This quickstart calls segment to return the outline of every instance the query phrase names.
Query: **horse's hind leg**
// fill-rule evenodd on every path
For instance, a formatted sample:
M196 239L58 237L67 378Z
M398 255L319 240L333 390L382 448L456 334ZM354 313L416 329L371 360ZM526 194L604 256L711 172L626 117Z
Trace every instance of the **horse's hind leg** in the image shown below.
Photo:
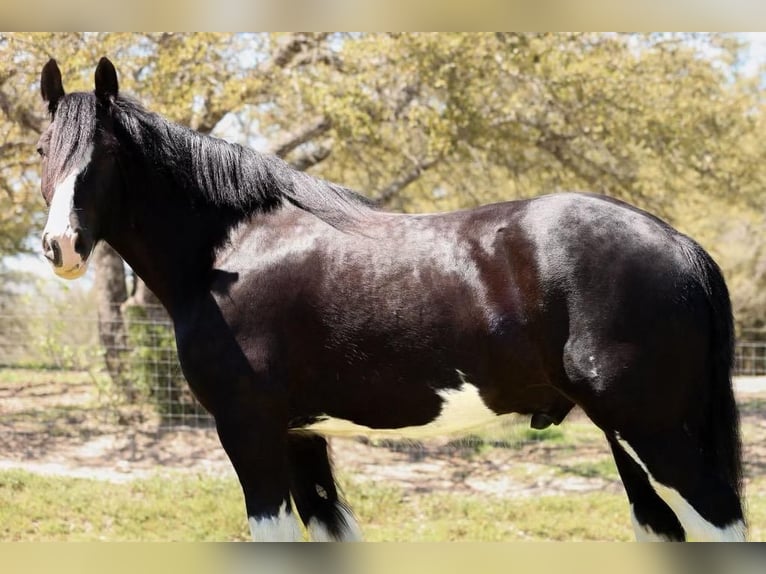
M630 344L618 335L602 335L578 326L579 335L568 340L564 352L564 366L568 379L565 390L612 441L616 441L627 456L644 471L653 490L674 512L689 540L745 540L745 527L739 496L739 453L736 413L728 377L720 376L709 383L694 383L709 379L707 362L697 359L709 346L708 336L699 329L667 328L649 342ZM631 328L641 323L636 317Z
M361 532L350 510L339 495L334 479L326 440L321 436L313 433L298 431L288 435L288 453L290 477L290 489L299 514L307 528L311 539L315 541L354 541L361 540Z
M631 459L645 471L654 490L675 513L683 527L689 539L700 541L744 541L746 530L739 498L736 492L706 461L698 445L684 432L679 430L652 436L614 437Z
M632 520L636 539L641 542L660 541L685 541L684 531L676 516L669 506L658 496L650 484L648 477L642 468L625 451L614 439L610 439L610 444L617 467L631 505Z

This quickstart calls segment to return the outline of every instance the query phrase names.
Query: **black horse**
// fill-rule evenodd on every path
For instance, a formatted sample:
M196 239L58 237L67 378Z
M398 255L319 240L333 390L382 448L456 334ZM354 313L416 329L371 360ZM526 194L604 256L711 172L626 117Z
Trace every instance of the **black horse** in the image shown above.
M114 66L104 57L95 69L95 93L64 93L59 69L52 59L43 68L40 87L53 121L41 138L42 194L50 209L42 246L57 275L73 279L83 274L96 241L112 244L162 302L173 319L180 362L191 389L215 419L219 437L240 479L254 540L293 540L301 537L291 500L314 540L358 539L358 526L336 490L325 440L318 432L330 417L373 429L404 429L444 421L464 397L491 415L515 412L529 415L535 428L560 423L576 404L605 433L627 492L638 539L744 540L746 531L741 504L741 461L738 416L731 385L733 334L730 301L720 270L699 245L655 217L617 200L585 194L559 194L444 214L408 215L379 211L350 190L294 170L281 160L174 125L119 94Z

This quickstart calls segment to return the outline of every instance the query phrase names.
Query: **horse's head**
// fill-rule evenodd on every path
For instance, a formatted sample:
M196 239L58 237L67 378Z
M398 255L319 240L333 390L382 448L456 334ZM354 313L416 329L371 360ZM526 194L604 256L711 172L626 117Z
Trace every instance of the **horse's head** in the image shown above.
M65 94L59 68L52 58L43 68L41 76L41 94L48 107L52 121L41 137L38 146L38 151L42 157L42 195L49 208L48 218L42 237L42 245L45 257L50 261L56 274L69 279L80 277L85 273L90 255L96 243L103 235L109 191L114 187L116 167L113 151L115 147L111 127L109 108L119 92L116 70L108 59L102 58L95 71L95 92Z

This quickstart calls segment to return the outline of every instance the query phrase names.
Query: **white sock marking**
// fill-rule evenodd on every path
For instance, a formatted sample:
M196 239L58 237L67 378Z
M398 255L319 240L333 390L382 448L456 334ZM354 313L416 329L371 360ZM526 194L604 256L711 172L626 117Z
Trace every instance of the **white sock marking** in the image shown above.
M641 524L636 517L633 503L631 505L631 518L636 540L639 542L666 542L671 541L671 539L663 535L658 534L651 529L648 525Z
M276 516L257 519L253 517L248 518L252 539L256 542L287 542L302 541L302 536L298 522L292 512L288 512L287 503L284 501Z
M673 510L686 531L687 540L705 542L741 542L745 541L745 527L743 521L738 520L723 528L717 527L703 518L689 502L674 489L661 484L652 479L652 483L657 493Z
M743 520L737 520L725 527L717 527L704 519L690 503L676 490L659 482L654 478L633 448L623 438L616 436L618 441L625 451L646 473L654 490L673 511L683 527L686 533L687 540L714 542L712 541L726 541L733 542L746 540L746 530Z
M315 518L310 519L307 527L310 539L317 542L327 542L338 541L349 542L362 541L363 537L360 528L353 515L344 506L339 506L338 509L345 522L341 529L340 535L336 538L332 536L324 524Z

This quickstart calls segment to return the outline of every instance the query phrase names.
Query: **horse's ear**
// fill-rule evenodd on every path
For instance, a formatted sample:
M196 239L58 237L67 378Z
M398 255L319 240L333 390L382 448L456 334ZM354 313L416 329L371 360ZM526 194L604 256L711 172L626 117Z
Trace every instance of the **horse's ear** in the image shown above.
M61 73L55 60L51 58L44 66L41 73L41 95L43 100L48 104L48 108L51 115L55 113L59 100L65 94L62 82Z
M117 75L115 68L109 59L102 57L97 66L95 73L95 93L98 98L102 100L107 100L117 96L119 91Z

